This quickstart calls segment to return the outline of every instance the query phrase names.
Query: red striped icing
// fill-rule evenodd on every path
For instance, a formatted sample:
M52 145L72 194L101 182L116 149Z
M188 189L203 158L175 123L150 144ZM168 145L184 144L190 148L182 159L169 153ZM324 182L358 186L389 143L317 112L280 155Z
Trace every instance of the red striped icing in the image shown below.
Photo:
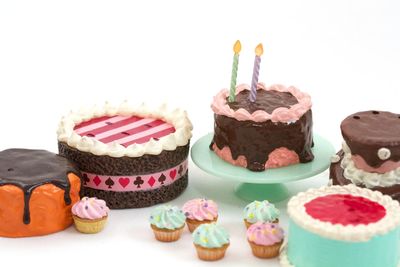
M81 136L86 136L91 137L106 144L110 143L114 141L126 147L135 143L140 144L146 143L152 138L156 140L175 132L174 126L160 119L147 118L143 118L135 116L102 116L104 117L95 118L75 126L74 131Z

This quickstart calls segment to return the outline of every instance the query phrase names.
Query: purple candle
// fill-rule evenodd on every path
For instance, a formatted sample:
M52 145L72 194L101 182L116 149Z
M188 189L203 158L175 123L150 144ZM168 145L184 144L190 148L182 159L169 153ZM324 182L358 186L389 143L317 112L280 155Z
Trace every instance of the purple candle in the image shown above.
M255 55L253 73L251 87L249 98L251 102L255 102L256 101L257 93L257 88L259 73L260 66L261 60L261 56L263 53L263 47L261 43L255 48L256 57Z

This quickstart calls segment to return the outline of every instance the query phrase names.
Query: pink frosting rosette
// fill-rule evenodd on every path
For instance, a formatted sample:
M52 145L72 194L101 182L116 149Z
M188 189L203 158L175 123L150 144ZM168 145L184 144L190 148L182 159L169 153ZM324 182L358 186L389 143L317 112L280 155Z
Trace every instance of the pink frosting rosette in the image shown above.
M299 102L288 108L282 107L276 109L270 114L263 110L258 110L250 114L246 109L241 108L236 111L230 108L227 102L227 98L230 92L226 89L221 90L213 99L211 106L214 113L218 115L222 115L234 118L240 121L250 120L256 122L264 122L270 120L273 122L291 123L296 121L310 109L312 105L310 96L306 93L302 92L295 87L291 86L287 87L278 84L267 87L262 83L258 83L258 90L285 92L291 93L297 100ZM236 94L238 94L244 90L250 90L249 86L245 84L237 85Z
M194 199L189 201L185 203L182 209L186 217L190 219L199 221L210 220L214 220L218 215L218 207L216 203L212 200L203 199L199 198L200 199Z
M273 245L282 241L284 237L284 231L280 228L278 224L273 223L269 223L257 222L249 227L247 231L247 239L252 242L258 245L267 246Z
M73 207L72 208L72 213L76 216L83 219L87 219L91 220L98 219L105 217L108 215L109 209L106 205L106 201L96 198L83 197L79 202L75 203Z

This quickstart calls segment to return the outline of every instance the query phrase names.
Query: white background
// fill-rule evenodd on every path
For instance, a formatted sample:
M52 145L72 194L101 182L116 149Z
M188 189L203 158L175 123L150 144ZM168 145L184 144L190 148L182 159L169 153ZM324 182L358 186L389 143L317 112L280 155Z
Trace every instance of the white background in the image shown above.
M396 1L191 1L162 0L132 1L14 1L0 1L0 111L1 117L0 148L18 147L41 148L56 151L56 129L60 117L71 109L102 103L106 100L117 102L127 99L133 102L159 103L163 101L187 109L195 128L192 142L212 130L213 120L209 106L213 96L222 88L229 86L233 42L240 38L243 47L240 59L238 82L250 83L255 46L262 41L265 51L261 62L260 82L294 85L312 95L315 131L331 140L338 150L341 142L339 124L346 115L361 110L377 109L399 112L400 56L400 7ZM112 211L106 229L98 235L79 235L72 227L63 232L39 238L12 239L0 238L2 265L29 264L34 262L43 266L66 265L96 266L114 264L133 266L145 265L204 266L213 264L200 262L197 258L188 232L175 244L165 244L154 241L147 219L151 208L135 210ZM276 260L260 260L253 257L246 241L241 212L246 203L233 194L234 184L206 174L191 163L189 189L172 204L181 205L191 198L205 196L218 202L220 206L220 222L232 235L230 247L225 258L216 264L235 266L278 266ZM318 176L288 185L292 193L327 183L328 176L326 172ZM282 226L287 227L285 203L278 203L282 213Z

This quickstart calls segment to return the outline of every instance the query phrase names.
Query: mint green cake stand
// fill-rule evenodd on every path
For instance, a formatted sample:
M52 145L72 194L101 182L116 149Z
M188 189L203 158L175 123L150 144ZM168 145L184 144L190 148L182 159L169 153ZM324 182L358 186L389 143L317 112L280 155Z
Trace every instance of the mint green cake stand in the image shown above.
M329 141L321 136L314 134L314 146L312 150L315 158L312 162L293 165L285 167L273 169L269 169L263 172L252 172L245 168L232 165L219 158L214 152L209 149L213 134L209 133L198 140L193 146L191 150L191 156L193 161L199 168L208 173L229 181L233 181L242 182L235 189L236 194L241 198L248 201L259 200L267 200L274 203L282 201L289 197L289 192L287 188L283 183L291 182L300 180L314 176L324 171L329 167L331 156L335 154L335 149Z

